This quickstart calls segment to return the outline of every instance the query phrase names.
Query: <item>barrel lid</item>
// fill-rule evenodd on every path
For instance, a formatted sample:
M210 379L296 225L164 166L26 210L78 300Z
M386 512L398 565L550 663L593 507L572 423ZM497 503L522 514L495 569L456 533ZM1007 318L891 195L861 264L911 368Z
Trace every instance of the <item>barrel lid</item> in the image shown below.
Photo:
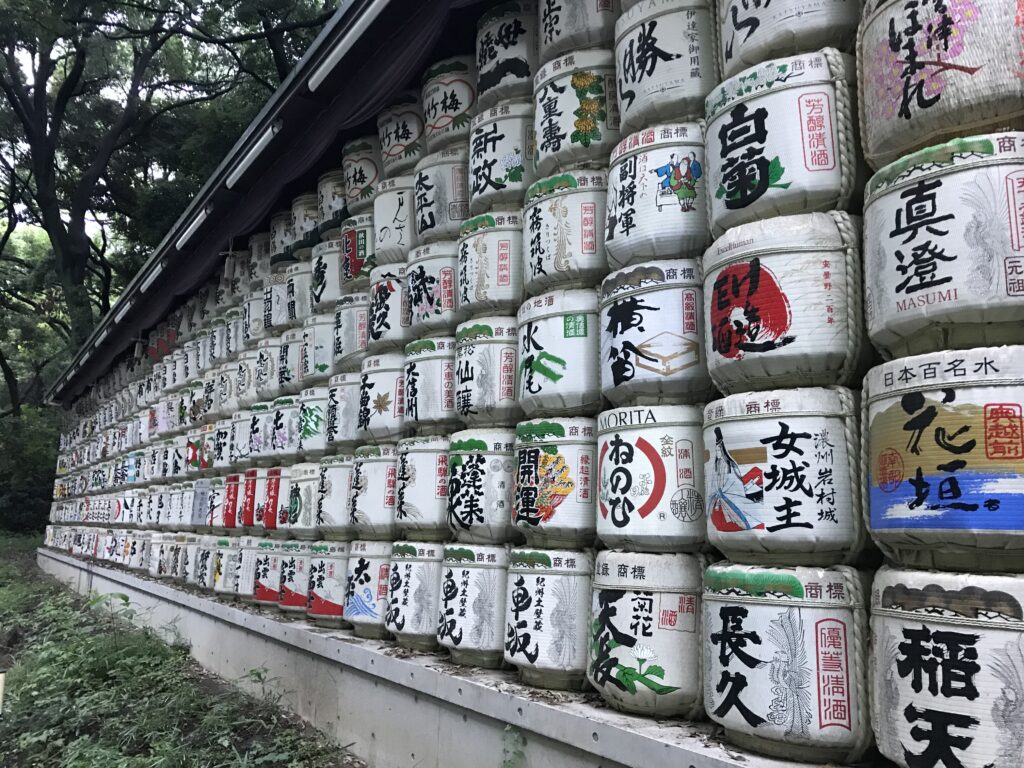
M405 358L424 358L454 356L456 346L455 337L432 337L411 342L405 346Z
M481 31L488 26L494 23L502 20L510 16L531 16L536 14L536 2L522 2L519 0L514 0L511 2L500 3L488 9L479 19L477 23L477 30Z
M329 379L329 386L330 388L347 385L358 385L361 381L361 373L357 372L350 372L348 373L344 373L336 374Z
M342 147L342 155L344 161L349 155L358 154L380 152L379 145L379 137L376 135L366 135L349 140Z
M306 319L303 324L304 329L319 326L329 326L333 327L335 323L335 319L333 315L325 314L313 314Z
M675 592L701 592L703 570L706 563L704 557L682 554L655 554L615 551L602 551L597 554L594 570L593 587L598 588L614 588L640 591Z
M456 329L456 340L459 345L491 340L510 341L517 344L517 322L515 317L507 316L486 316L476 318L459 324Z
M268 244L271 239L271 234L268 230L267 232L259 232L252 235L247 239L250 245L250 251L258 250L260 246ZM328 172L325 176L329 175L334 172Z
M364 305L369 303L369 294L365 292L359 292L341 296L337 301L335 307L336 311L347 308L350 306ZM373 274L371 270L371 279Z
M499 428L478 428L459 431L451 434L449 449L451 453L460 452L488 453L495 452L511 454L515 440L515 430Z
M765 600L805 601L811 603L856 607L861 605L860 575L853 569L842 565L830 568L818 567L765 567L719 563L708 567L704 574L704 599L728 602L730 597L758 598Z
M700 269L697 259L673 260L653 261L625 267L609 274L602 282L600 290L600 300L602 307L624 294L655 289L668 288L675 286L700 287L699 279Z
M854 413L854 396L851 390L840 387L814 387L783 390L766 390L735 394L709 403L704 408L704 419L706 428L723 420L750 419L773 419L784 416L823 415L829 417L852 417Z
M289 554L305 554L310 552L310 543L291 540L280 542L280 549L282 553Z
M319 477L320 463L306 462L291 465L291 477L294 479L307 479L311 477Z
M413 189L415 185L415 176L411 175L400 175L381 180L377 185L377 194L378 196L391 192L405 192Z
M475 79L476 69L474 55L464 55L442 59L428 67L423 73L422 81L425 86L429 81L455 73L470 75Z
M357 447L354 452L354 461L362 461L372 459L391 460L395 460L397 456L397 449L395 445L391 444L383 445L367 445Z
M316 386L318 387L313 387L302 390L300 397L304 401L308 399L318 399L327 398L328 396L329 387L325 386Z
M351 542L349 551L350 555L362 555L368 557L391 559L393 543L385 541L366 541L360 540Z
M541 201L555 195L592 191L605 191L607 187L607 168L596 170L570 170L538 180L528 187L525 198L527 207L535 205Z
M610 159L611 165L626 157L663 146L693 146L703 150L704 146L702 125L697 122L655 124L623 137L613 150Z
M420 103L420 94L415 91L410 89L401 92L397 94L390 100L388 105L382 110L377 120L378 125L386 121L388 117L395 113L399 113L408 112L410 108L418 108Z
M703 411L699 406L687 405L638 405L610 409L597 415L598 435L624 429L638 429L648 427L675 425L690 426L703 426Z
M341 252L343 248L343 241L339 239L333 239L324 241L323 241L312 247L312 254L313 258L319 258L328 252Z
M401 439L397 443L397 452L400 454L407 453L428 452L432 453L439 452L448 452L450 445L450 439L446 436L422 436Z
M328 181L340 180L344 181L345 176L343 168L337 168L328 171L322 174L318 178L318 184ZM269 238L269 234L265 235Z
M452 543L444 546L443 558L444 564L506 569L508 567L509 555L509 546L480 545L468 543Z
M517 230L521 232L523 222L521 210L511 210L493 211L475 216L464 221L460 228L460 241L479 233L490 231Z
M594 418L580 417L558 418L538 419L520 422L516 427L516 444L558 444L593 443L596 433L597 422Z
M559 289L542 294L526 300L521 306L517 314L517 322L520 326L529 321L551 316L557 316L581 313L598 313L598 298L596 289Z
M240 409L234 412L231 418L231 422L242 421L247 421L251 418L252 414L251 407L246 409Z
M310 552L314 557L335 556L343 557L348 555L349 549L349 543L340 541L315 541L310 544Z
M358 214L360 215L351 216L342 221L340 225L341 229L356 229L364 227L373 227L373 218L372 214Z
M471 128L476 129L483 125L496 121L506 119L528 119L532 122L534 111L534 105L531 99L503 101L478 113L472 120Z
M273 228L274 224L284 221L290 222L292 214L290 210L285 210L276 212L271 217L271 227Z
M293 396L283 396L275 399L273 402L273 408L278 409L288 407L297 406L300 404L299 399Z
M735 260L757 256L793 253L804 251L839 250L846 247L832 215L825 213L811 213L776 217L742 224L728 230L707 249L703 258L706 280L713 270L724 264Z
M281 343L281 337L270 337L259 341L258 340L257 347L260 350L269 349L275 347L279 347Z
M341 466L351 465L355 457L351 454L336 454L323 457L318 464L322 467Z
M555 79L569 76L580 70L609 69L614 73L615 63L615 57L612 50L594 48L569 52L543 64L538 70L534 77L534 94L538 92L549 82ZM591 83L581 83L580 88L588 87ZM595 79L600 76L595 74Z
M865 377L864 388L869 402L911 391L964 387L980 387L1018 384L1024 377L1024 346L1005 346L1001 347L984 347L967 350L948 350L898 359L872 368Z
M523 548L513 548L509 555L509 573L524 573L528 572L549 573L558 573L576 575L591 575L593 571L594 557L592 552L587 551Z
M272 403L264 402L259 403L254 403L250 408L251 414L267 413L272 409Z
M308 193L301 194L295 197L292 202L293 207L305 206L309 205L316 207L318 201L318 197L317 193L314 192Z
M423 542L405 541L403 542L395 542L392 547L392 556L394 560L411 561L441 561L443 554L444 544L437 542Z
M418 174L429 168L441 165L452 164L468 164L469 158L468 144L464 143L460 143L456 145L450 146L421 158L415 165L415 172Z
M396 280L403 281L406 273L406 264L382 264L373 268L370 273L370 284L376 284L388 280Z
M959 621L988 622L998 627L1011 627L1019 632L1024 626L1024 575L996 575L907 570L885 566L878 570L873 583L871 610L889 613L902 613L940 621L945 618Z
M458 243L454 240L443 240L419 246L410 250L408 257L408 266L416 262L433 258L454 258L458 252Z
M381 372L404 371L404 354L401 352L388 352L377 355L371 355L364 358L362 362L362 374Z

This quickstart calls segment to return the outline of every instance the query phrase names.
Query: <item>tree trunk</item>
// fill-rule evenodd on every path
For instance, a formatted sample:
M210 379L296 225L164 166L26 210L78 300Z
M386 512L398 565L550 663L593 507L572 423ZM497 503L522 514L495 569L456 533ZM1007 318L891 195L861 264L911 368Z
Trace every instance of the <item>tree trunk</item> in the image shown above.
M11 404L10 414L16 418L21 416L21 403L18 380L16 375L2 351L0 349L0 366L8 391Z

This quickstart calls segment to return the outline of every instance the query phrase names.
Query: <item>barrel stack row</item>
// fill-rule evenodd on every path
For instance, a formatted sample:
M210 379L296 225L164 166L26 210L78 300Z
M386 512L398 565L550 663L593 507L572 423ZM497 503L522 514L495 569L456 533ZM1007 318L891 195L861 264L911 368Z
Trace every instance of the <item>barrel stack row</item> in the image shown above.
M1011 2L852 2L656 0L624 4L568 1L496 5L479 20L475 55L440 61L379 117L377 134L344 145L341 172L321 178L318 211L303 197L224 263L223 277L153 335L157 359L117 370L63 442L53 522L102 527L53 526L47 544L314 617L426 651L440 645L459 663L515 666L529 685L597 689L611 706L634 713L715 720L735 745L792 759L852 763L882 755L902 767L1021 765L1018 709L1024 670L1018 525L1024 443L1022 375L1024 184L1020 39ZM222 313L236 394L211 408L204 354L213 362ZM307 273L309 308L292 311ZM239 272L251 295L232 304ZM245 358L262 385L247 392Z

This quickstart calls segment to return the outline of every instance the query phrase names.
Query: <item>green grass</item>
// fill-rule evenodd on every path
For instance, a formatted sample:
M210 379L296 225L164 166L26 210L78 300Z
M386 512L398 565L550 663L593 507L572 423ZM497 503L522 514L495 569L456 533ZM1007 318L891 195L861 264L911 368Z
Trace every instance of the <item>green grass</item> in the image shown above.
M11 665L0 726L0 766L11 768L200 768L283 766L318 768L361 764L314 730L302 727L268 698L253 699L218 680L202 675L190 660L186 649L168 646L150 632L133 629L127 622L127 602L117 595L82 601L40 571L34 564L34 550L40 539L0 533L0 665ZM260 679L261 671L253 670L253 678Z

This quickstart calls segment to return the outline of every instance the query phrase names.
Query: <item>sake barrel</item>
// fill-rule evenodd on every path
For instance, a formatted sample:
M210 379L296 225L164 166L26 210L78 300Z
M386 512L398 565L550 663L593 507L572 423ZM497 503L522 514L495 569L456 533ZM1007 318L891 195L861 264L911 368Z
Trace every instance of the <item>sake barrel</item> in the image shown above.
M286 252L293 241L291 210L282 210L271 215L270 224L271 251L270 262L272 266L286 260Z
M571 168L585 166L602 167L620 137L619 110L616 95L616 67L613 51L605 49L590 49L570 52L542 64L534 78L534 130L536 139L535 162L537 175L543 177Z
M278 371L281 337L266 338L258 344L258 353L254 370L255 390L259 400L271 400L281 394Z
M216 397L220 405L221 417L227 419L240 407L237 390L237 363L232 361L225 363L218 367L215 379Z
M522 203L525 192L535 179L533 160L535 150L534 125L534 112L532 100L503 102L480 112L473 118L470 137L470 171L472 176L470 210L476 214L494 208L518 208Z
M442 332L451 330L456 322L455 301L455 281L458 247L456 241L439 241L418 247L410 251L406 271L406 281L411 311L412 323L416 333Z
M318 179L318 212L319 216L318 231L322 239L328 241L336 239L339 232L340 223L347 217L346 208L346 195L344 170L340 168L323 173Z
M1024 444L1021 412L1024 408L1024 347L993 347L954 352L946 351L906 358L871 369L865 379L865 469L872 536L891 559L901 566L982 572L1000 571L1019 572L1024 568L1024 484L1021 480Z
M230 454L231 448L231 419L218 420L214 426L214 430L212 462L212 468L218 472L223 472L230 468L232 463ZM233 413L238 411L234 409Z
M448 462L449 438L444 436L406 438L396 444L398 453L395 515L398 532L401 537L417 540L442 541L450 538L448 523Z
M604 242L608 263L613 269L653 259L699 257L709 243L706 184L703 179L704 147L701 124L696 123L676 123L651 126L623 138L612 152L608 180L607 210Z
M229 449L230 467L240 469L249 464L251 447L249 437L252 424L252 412L248 409L243 409L235 412L232 416L231 423L231 431Z
M540 12L538 29L539 45L539 57L541 61L548 61L568 51L589 48L611 48L614 43L614 25L620 13L619 0L603 0L599 2L558 2L546 0L540 3Z
M216 533L226 533L232 536L239 535L243 529L241 518L241 504L243 493L243 475L234 473L225 476L225 488L222 521L223 519L223 531L215 526Z
M392 541L395 537L396 527L395 515L397 471L397 452L394 444L393 445L363 446L355 449L349 496L352 531L359 539Z
M523 241L522 218L518 211L494 211L471 218L463 223L458 244L456 306L456 314L464 318L486 313L512 312L518 309L523 299Z
M605 254L601 216L606 207L607 172L576 170L540 180L529 188L523 213L523 232L524 288L527 295L532 296L552 287L588 287L597 285L609 270Z
M293 395L301 391L302 385L300 376L301 358L303 343L303 332L301 328L287 331L281 335L276 369L279 393Z
M858 155L853 120L853 58L828 47L821 51L773 60L754 66L716 86L706 98L706 156L708 180L711 232L715 237L740 224L779 215L847 209L857 184Z
M596 421L589 418L564 418L560 419L543 419L521 422L516 428L516 469L512 520L516 529L524 535L531 546L584 547L593 543L597 513L592 476L596 450Z
M356 422L358 439L376 442L401 437L406 407L404 355L399 352L368 356L363 362Z
M289 466L289 484L287 498L282 497L279 502L278 527L289 537L302 540L311 540L317 537L317 522L318 492L320 477L320 467L318 463L306 462Z
M311 248L319 239L319 234L317 230L319 221L318 198L316 193L300 195L293 200L291 209L292 219L292 234L294 247L298 256L300 251Z
M419 435L443 433L461 423L455 407L455 344L455 338L450 336L429 338L407 344L405 353L404 416L401 428L406 431L415 430Z
M320 626L340 627L344 625L345 589L349 549L348 542L326 541L311 542L309 572L308 595L309 599L306 609L306 616Z
M274 400L272 406L270 431L271 441L271 449L270 456L275 462L289 465L295 462L299 456L300 423L298 414L302 403L298 397L288 396Z
M699 266L695 260L649 262L628 267L611 274L603 281L600 291L600 374L602 394L615 405L703 401L713 390L707 371L702 312L703 300L699 277Z
M298 371L298 381L304 390L312 385L326 383L334 373L334 341L335 319L333 314L311 315L303 325Z
M508 547L468 544L444 546L438 605L439 618L436 629L438 643L449 650L453 663L486 668L499 668L503 659L505 628L505 588L507 580Z
M307 460L320 458L327 450L326 414L329 400L329 388L325 386L304 389L300 396L299 425L299 439L298 452Z
M349 141L342 147L343 171L345 176L346 204L349 215L353 216L372 209L373 200L378 182L384 177L381 156L381 144L377 135L367 135Z
M354 457L349 453L340 453L336 455L323 457L320 462L316 507L316 532L325 539L334 541L351 539L352 533L350 493Z
M365 356L368 336L369 293L357 293L342 296L335 305L334 344L333 350L335 370L340 373L345 372L358 371Z
M516 397L516 384L518 349L516 321L514 317L485 316L460 324L456 332L455 405L458 414L465 423L476 426L511 425L521 418L522 412Z
M253 601L258 604L269 606L275 606L279 603L281 580L281 552L282 542L278 542L267 539L258 539L256 546L255 569L253 592Z
M437 639L439 588L443 545L435 542L409 542L394 542L392 549L392 560L390 570L388 604L385 616L385 628L396 637L400 646L428 652L437 647Z
M697 719L703 714L703 697L700 626L702 578L705 558L693 555L606 551L598 554L594 565L587 678L611 707L622 711L649 716Z
M288 503L290 498L291 480L291 466L276 466L267 469L262 504L258 503L255 512L254 521L257 528L262 527L261 534L273 538L287 538Z
M703 602L704 706L710 719L725 728L725 738L737 746L789 760L856 763L872 743L866 673L868 658L867 614L864 598L868 580L852 568L758 567L718 563L705 570Z
M402 175L379 182L373 210L374 232L374 246L376 261L378 265L404 263L409 250L418 245L414 213L414 197L415 175Z
M213 576L214 580L213 589L215 597L222 599L234 599L236 595L245 599L245 594L236 591L241 564L242 549L239 545L240 539L217 538L213 551ZM251 589L248 594L248 600L252 599Z
M496 5L485 12L477 22L476 48L477 56L477 112L488 109L500 101L515 98L528 98L532 93L532 77L538 66L537 21L537 3L532 0L517 0Z
M554 689L579 690L585 686L590 613L587 598L592 588L593 556L589 551L547 549L515 548L510 551L505 606L505 662L516 666L523 682L534 687Z
M861 511L861 488L858 471L859 415L853 393L843 387L761 391L735 395L707 404L704 415L704 474L708 515L707 530L710 543L731 559L739 562L796 565L825 565L855 561L865 543Z
M456 540L466 543L500 543L514 538L511 523L513 512L514 454L515 431L503 429L472 429L453 433L450 438L448 461L447 515L448 527Z
M236 521L236 528L241 528L244 533L262 533L268 474L268 468L259 467L247 469L244 473L241 502Z
M702 431L703 415L698 407L677 405L623 407L603 412L598 417L598 440L599 484L597 534L603 544L610 548L649 552L675 552L700 550L706 541L703 464L704 447Z
M243 286L247 285L249 290L262 287L259 283L268 277L271 272L270 262L272 247L272 237L270 232L260 232L249 237L248 243L250 256L247 263L246 278L243 282Z
M871 625L874 649L871 676L872 721L879 751L902 768L931 763L976 768L1019 764L1024 754L1017 703L1024 667L1024 585L1019 576L913 571L884 567L876 574L872 588Z
M305 614L309 597L310 546L308 542L289 541L280 543L280 585L278 607L283 612Z
M953 349L1024 342L1024 192L1024 133L1002 133L956 139L909 155L879 170L872 178L866 191L864 240L868 330L871 340L886 356L896 357Z
M469 215L469 198L468 177L469 154L465 144L461 143L426 156L418 162L415 169L414 198L415 226L418 244L422 245L439 240L455 240L458 236L460 226Z
M259 286L247 295L243 303L242 332L244 347L251 349L268 334L264 324L264 297L265 291L261 280Z
M393 179L400 174L411 170L424 153L424 119L419 95L413 91L407 91L399 94L380 114L377 119L377 128L384 176L388 179Z
M340 275L342 294L350 294L365 291L372 282L373 270L377 263L374 248L374 227L372 214L363 214L346 219L341 225L340 240L342 249L340 259L341 270Z
M520 357L519 363L518 401L527 416L594 413L600 406L599 378L596 374L600 364L600 348L596 291L592 289L560 289L530 299L522 305L517 316Z
M865 5L857 41L858 75L862 90L861 131L866 161L875 169L913 151L956 137L991 130L1024 128L1024 108L1021 101L1021 32L1020 10L1014 3L939 3L923 8L894 0L872 0Z
M261 356L261 352L257 349L247 349L238 355L235 380L235 385L240 407L245 408L249 407L259 399L256 388L256 373Z
M471 117L476 108L477 94L476 90L477 74L474 56L457 56L438 61L423 73L422 106L425 125L425 152L432 153L465 140L469 133Z
M331 378L329 387L325 418L325 440L329 451L354 447L358 440L358 425L359 397L362 374L356 373L337 374Z
M332 312L341 294L341 257L343 245L341 240L335 239L322 242L313 247L310 293L312 311L319 314Z
M615 23L615 61L618 78L618 104L623 130L635 131L653 123L670 119L695 120L703 115L705 97L719 81L713 30L713 0L651 0L624 10Z
M709 372L718 389L727 393L783 386L849 385L857 381L870 351L864 342L861 282L859 220L839 211L778 217L741 225L729 230L710 247L704 258L704 316L709 322L706 333Z
M351 625L356 636L367 638L382 638L386 636L384 620L387 611L392 543L387 541L353 541L350 545L347 567L344 620Z
M231 363L244 348L243 317L244 311L241 306L235 306L226 311L224 317L226 329L224 348L224 363Z
M725 77L730 77L749 67L771 59L818 50L827 46L851 53L854 47L860 15L860 4L854 0L828 0L822 3L805 0L777 0L773 3L752 3L747 0L716 0L718 38L721 67Z
M263 322L268 337L274 333L281 333L289 327L288 303L288 277L285 271L277 271L269 276L264 283Z
M205 532L214 532L222 533L226 531L225 522L225 505L227 498L227 489L226 480L224 476L210 478L205 511L205 521L197 530Z
M404 345L415 338L415 333L412 328L412 308L406 278L406 266L397 264L376 267L372 273L367 312L368 335L364 350L373 353L388 349L403 349Z

